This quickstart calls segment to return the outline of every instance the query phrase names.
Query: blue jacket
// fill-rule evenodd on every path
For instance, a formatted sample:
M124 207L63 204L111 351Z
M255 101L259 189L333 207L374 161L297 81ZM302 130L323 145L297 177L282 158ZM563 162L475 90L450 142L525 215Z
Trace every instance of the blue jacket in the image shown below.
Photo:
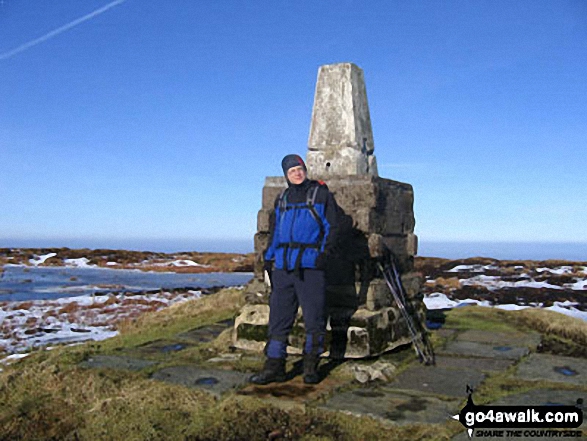
M278 196L275 202L275 214L271 221L270 235L270 244L264 255L265 261L275 261L275 269L285 269L289 271L298 270L302 268L323 269L319 256L332 251L336 234L338 207L332 195L325 184L312 180L306 180L298 185L291 184L282 195ZM318 187L313 207L314 213L308 203L308 196L317 185Z

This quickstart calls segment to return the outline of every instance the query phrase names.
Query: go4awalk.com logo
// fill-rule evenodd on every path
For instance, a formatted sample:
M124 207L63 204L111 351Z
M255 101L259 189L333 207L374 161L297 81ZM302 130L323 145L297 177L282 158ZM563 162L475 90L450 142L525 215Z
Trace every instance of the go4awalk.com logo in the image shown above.
M474 404L472 396L473 390L468 387L468 398L467 403L460 413L452 417L466 427L469 437L476 436L515 438L552 437L554 438L567 437L581 438L582 430L575 430L583 423L583 399L579 398L576 405L566 405L510 406L493 406L487 405L479 406Z

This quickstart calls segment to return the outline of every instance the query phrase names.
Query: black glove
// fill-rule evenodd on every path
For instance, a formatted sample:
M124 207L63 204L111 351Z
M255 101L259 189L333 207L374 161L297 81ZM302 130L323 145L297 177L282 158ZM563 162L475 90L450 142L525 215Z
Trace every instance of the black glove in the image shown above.
M315 263L316 269L320 270L324 270L326 267L326 263L328 258L326 253L320 253L316 259Z
M269 272L267 273L271 274L273 267L273 261L271 260L265 260L263 264L263 270Z

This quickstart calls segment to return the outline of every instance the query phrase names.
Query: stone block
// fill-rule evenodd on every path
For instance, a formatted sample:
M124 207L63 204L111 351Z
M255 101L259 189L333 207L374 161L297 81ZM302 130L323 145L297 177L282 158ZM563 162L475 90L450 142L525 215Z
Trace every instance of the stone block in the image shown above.
M378 310L382 308L392 306L392 300L391 293L385 281L381 279L376 279L371 281L367 290L366 294L366 298L365 307L369 310L373 311Z
M247 304L255 305L256 304L268 304L269 294L270 296L270 290L265 284L263 279L258 279L256 278L249 282L246 286L243 293L244 298Z
M399 258L405 256L413 256L417 255L418 244L417 240L417 236L414 234L408 234L404 235L383 236L383 241L384 245L390 250Z
M275 210L266 209L262 209L258 211L257 220L257 232L265 232L270 233L270 219Z
M286 181L284 177L267 177L262 192L262 209L270 210L274 209L275 200L279 195L287 186Z
M270 238L270 234L267 232L257 232L254 236L254 249L256 253L261 253L265 251L268 247Z

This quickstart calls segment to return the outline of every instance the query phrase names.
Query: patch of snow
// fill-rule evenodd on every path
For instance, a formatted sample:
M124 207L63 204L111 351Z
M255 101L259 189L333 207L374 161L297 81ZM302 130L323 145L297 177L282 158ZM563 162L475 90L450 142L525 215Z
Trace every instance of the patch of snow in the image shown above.
M432 293L424 297L423 301L427 309L431 310L436 309L447 309L456 307L458 304L458 302L451 300L443 293Z
M444 272L461 272L465 271L474 272L483 272L487 270L497 270L500 268L494 265L485 265L475 264L473 265L458 265L451 269Z
M64 261L63 261L66 266L73 267L81 268L96 267L96 265L91 265L89 264L90 260L84 257L76 259L64 259Z
M564 287L568 289L575 290L587 290L587 280L583 279L579 279L574 283L564 284Z
M504 281L498 276L492 276L480 275L466 279L459 279L459 281L462 285L477 286L482 286L489 289L512 288L546 288L560 290L564 289L560 286L554 285L542 281L538 282L532 279L515 281L516 282Z
M516 311L534 307L542 310L542 304L530 306L530 305L505 304L493 305L491 302L472 299L468 299L460 301L456 301L449 299L444 293L434 293L425 296L423 300L428 310L441 309L450 309L464 306L477 305L483 307L493 307L504 310L511 311ZM554 302L553 306L549 307L543 309L558 312L576 318L587 321L587 311L581 311L574 307L577 303L567 301L562 302Z
M526 309L531 307L526 305L508 304L502 304L500 305L495 305L496 308L504 310L513 311L521 310Z
M14 361L22 359L31 354L28 353L22 353L18 354L12 354L7 356L0 360L0 363L7 364Z
M32 265L37 266L42 264L48 259L57 255L58 254L53 252L45 255L37 256L36 257L36 258L29 259L29 261Z
M113 266L120 265L116 262L112 262L110 261L105 264L108 266Z
M554 302L552 306L543 309L553 311L561 313L572 317L581 319L587 321L587 311L581 311L577 309L572 306L567 304L567 302Z
M158 310L168 306L200 297L202 292L194 290L190 292L161 292L150 294L87 295L49 300L38 300L30 302L12 302L0 304L0 321L2 325L0 332L0 344L7 353L17 353L49 345L78 343L89 340L101 340L115 336L118 332L115 326L122 321L136 317L144 312ZM23 303L27 304L26 310L20 307Z
M190 267L188 266L195 267L210 267L210 265L206 265L200 264L191 260L177 260L169 263L169 265L179 267Z
M561 267L553 268L549 268L545 267L539 268L536 269L536 272L540 273L544 272L548 272L552 274L560 275L573 273L573 268L570 266L559 266Z

